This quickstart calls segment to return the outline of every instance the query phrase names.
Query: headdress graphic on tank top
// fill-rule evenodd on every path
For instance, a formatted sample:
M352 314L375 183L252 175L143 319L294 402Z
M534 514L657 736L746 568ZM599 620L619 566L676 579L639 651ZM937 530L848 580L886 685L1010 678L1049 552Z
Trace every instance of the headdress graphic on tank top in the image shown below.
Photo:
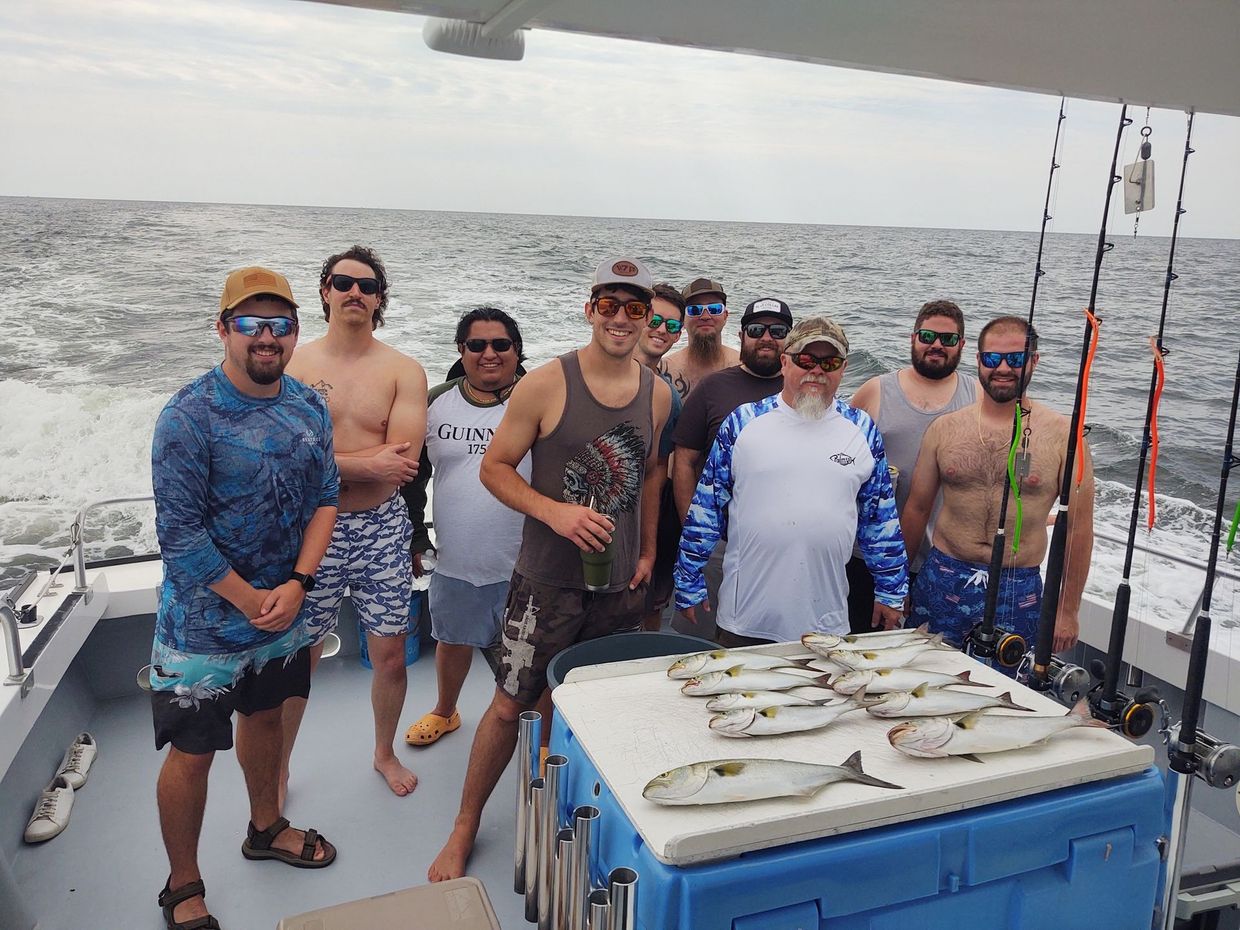
M568 503L583 505L593 496L595 509L602 513L613 515L634 510L638 503L644 468L645 445L637 428L629 420L616 425L590 442L565 464L563 498Z

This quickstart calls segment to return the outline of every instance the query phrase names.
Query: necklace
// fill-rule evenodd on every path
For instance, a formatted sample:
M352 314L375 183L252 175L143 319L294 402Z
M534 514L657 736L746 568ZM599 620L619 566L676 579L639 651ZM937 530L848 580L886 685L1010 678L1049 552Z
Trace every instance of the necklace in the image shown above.
M503 387L493 390L477 388L466 377L462 379L467 393L478 404L494 403L500 403L507 399L515 386L516 380ZM492 395L493 400L489 401L483 399L484 394Z

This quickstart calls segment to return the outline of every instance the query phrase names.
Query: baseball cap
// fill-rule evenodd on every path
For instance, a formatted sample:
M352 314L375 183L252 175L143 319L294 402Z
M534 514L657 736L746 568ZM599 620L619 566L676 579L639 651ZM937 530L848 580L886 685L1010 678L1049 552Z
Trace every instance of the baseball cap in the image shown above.
M244 300L255 295L266 294L281 298L289 303L295 311L298 307L286 278L278 273L259 266L252 266L232 271L227 277L220 301L220 313L225 312L234 308Z
M707 278L696 278L682 292L682 298L687 302L698 295L708 293L718 293L726 304L727 298L726 293L721 283Z
M816 342L825 342L833 346L841 355L847 357L849 350L849 343L841 326L825 316L812 316L797 323L790 332L784 346L785 353L790 354L801 352L808 346Z
M760 316L775 316L790 326L793 325L793 318L789 306L781 300L767 297L758 299L750 303L746 308L741 318L740 325L744 326L754 318Z
M644 294L648 300L653 299L654 293L652 276L644 264L635 259L612 257L604 260L595 269L590 290L592 295L602 287L610 285L620 285L631 288Z

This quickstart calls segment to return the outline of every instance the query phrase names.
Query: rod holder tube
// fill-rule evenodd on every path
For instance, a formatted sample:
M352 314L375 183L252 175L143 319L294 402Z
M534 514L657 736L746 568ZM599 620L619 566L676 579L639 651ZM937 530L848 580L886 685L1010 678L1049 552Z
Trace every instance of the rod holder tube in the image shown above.
M636 930L636 901L638 878L637 872L624 866L611 870L608 879L608 891L610 902L608 930Z
M524 877L525 915L527 922L536 923L538 919L538 880L540 856L539 834L541 826L544 790L544 780L540 777L532 780L529 789L529 806L525 837L526 862L527 866Z
M588 930L607 930L610 912L610 898L608 890L604 888L591 891L588 898Z
M566 782L568 761L565 756L558 754L547 756L545 765L543 803L541 814L538 872L538 930L550 930L552 913L551 887L554 867L555 839L561 825L562 793Z
M559 830L556 837L556 855L555 868L552 885L552 911L551 930L568 930L572 905L570 898L572 883L572 870L575 859L575 835L571 827L564 827Z
M19 627L15 611L6 603L0 603L0 627L3 631L7 664L7 675L5 679L5 684L13 685L22 683L26 677L20 640Z
M527 862L526 837L529 808L529 786L537 774L536 768L537 750L541 737L541 715L536 711L524 711L519 715L516 785L516 839L514 855L514 892L524 893Z
M567 930L585 930L589 895L592 889L592 872L598 860L599 828L600 810L589 805L577 807L574 812L573 827L576 839L570 885L570 918Z

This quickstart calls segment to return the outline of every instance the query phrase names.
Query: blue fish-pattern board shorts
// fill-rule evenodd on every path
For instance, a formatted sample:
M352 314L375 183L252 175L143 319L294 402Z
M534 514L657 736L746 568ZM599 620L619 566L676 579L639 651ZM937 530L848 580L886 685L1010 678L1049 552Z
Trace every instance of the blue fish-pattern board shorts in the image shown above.
M394 636L408 633L413 578L410 548L412 527L404 499L397 492L386 502L368 510L338 514L331 542L317 572L315 589L307 594L302 614L311 644L319 644L327 634L335 629L340 603L347 589L357 611L362 629L377 636Z
M928 622L931 632L944 634L945 640L958 647L962 646L968 634L984 616L988 577L988 565L957 560L932 547L911 591L911 617L906 626L914 627ZM1001 574L999 595L995 622L997 626L1023 636L1031 648L1036 640L1040 609L1042 581L1037 567L1003 569ZM1016 669L995 665L1009 677L1015 677Z
M157 750L169 743L182 752L197 754L230 749L233 744L232 712L247 714L277 708L289 697L308 697L310 686L309 650L304 630L298 623L277 640L252 649L212 655L191 654L171 648L156 639L152 650L151 693L156 745Z

